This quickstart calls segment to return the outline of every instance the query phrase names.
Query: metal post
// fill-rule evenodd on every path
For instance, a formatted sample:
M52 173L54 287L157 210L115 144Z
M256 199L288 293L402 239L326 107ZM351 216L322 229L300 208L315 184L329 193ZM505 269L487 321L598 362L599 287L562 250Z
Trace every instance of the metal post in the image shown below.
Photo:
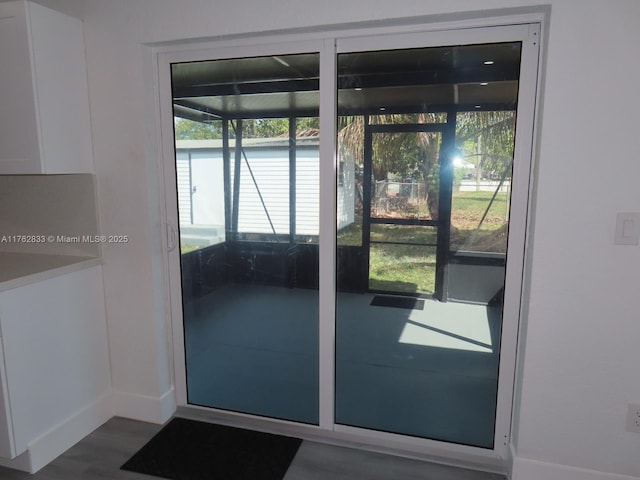
M235 153L234 176L232 221L232 234L234 240L238 240L239 205L241 168L242 156L242 119L236 120L235 134Z
M289 217L290 221L289 230L289 244L295 244L296 226L296 161L297 139L297 117L289 117L289 182Z
M225 221L225 240L228 241L232 239L230 232L232 228L232 214L231 214L233 206L232 201L231 176L230 150L229 145L229 120L225 118L222 122L223 162L223 173L224 195Z
M369 116L365 115L363 120L364 126L364 140L363 159L364 163L363 174L363 202L362 225L362 247L366 269L363 269L366 274L366 288L368 291L369 281L370 248L371 216L372 174L373 170L372 166L373 158L373 145L372 147L373 135L369 122Z
M450 109L447 113L447 122L442 134L440 154L440 167L437 240L435 292L434 296L442 302L446 302L448 298L447 278L448 274L447 270L450 254L451 215L454 173L453 158L455 147L456 115L455 109Z

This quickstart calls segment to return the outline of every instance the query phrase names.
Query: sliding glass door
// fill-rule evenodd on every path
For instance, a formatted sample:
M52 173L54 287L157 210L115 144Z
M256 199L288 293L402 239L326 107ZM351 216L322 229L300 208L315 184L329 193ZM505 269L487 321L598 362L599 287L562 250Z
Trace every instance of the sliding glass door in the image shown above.
M535 24L503 27L407 33L398 28L365 36L358 31L306 41L224 42L191 51L182 46L160 57L160 91L169 98L162 107L168 161L169 224L177 223L179 243L169 258L173 289L176 378L179 405L209 409L233 423L286 429L333 439L392 446L416 453L451 447L472 455L503 459L508 442L523 268L536 81L538 32Z

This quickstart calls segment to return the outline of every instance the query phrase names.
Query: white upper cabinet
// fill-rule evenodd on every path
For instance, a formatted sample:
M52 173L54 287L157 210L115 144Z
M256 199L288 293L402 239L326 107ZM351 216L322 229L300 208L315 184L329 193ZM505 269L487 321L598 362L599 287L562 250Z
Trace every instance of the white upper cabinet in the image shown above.
M31 2L20 0L0 4L0 174L75 173L93 173L93 163L87 82L82 21Z

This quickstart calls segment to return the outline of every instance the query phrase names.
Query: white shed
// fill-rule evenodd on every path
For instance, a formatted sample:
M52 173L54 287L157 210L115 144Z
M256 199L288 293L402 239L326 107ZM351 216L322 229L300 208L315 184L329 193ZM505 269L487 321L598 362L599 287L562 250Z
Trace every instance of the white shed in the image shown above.
M314 238L319 234L319 162L318 137L297 138L294 165L290 163L289 142L288 138L243 139L243 153L240 163L238 193L238 234L267 234L290 235L291 206L295 207L295 235ZM204 245L218 243L225 240L225 196L222 140L177 140L176 145L176 163L179 218L183 245ZM344 156L341 160L337 186L338 196L337 228L342 228L354 221L354 163ZM236 183L234 176L236 170L234 140L230 140L230 189L231 193ZM296 198L290 199L291 172L295 172L294 186ZM231 203L235 196L230 193Z

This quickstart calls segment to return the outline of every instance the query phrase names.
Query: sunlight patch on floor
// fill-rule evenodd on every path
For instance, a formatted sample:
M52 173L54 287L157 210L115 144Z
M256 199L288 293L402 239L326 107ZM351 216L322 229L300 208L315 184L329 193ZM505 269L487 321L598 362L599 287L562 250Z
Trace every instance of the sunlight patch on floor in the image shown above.
M400 343L431 347L479 352L492 353L493 348L488 317L484 306L450 303L440 304L433 302L429 302L422 311L413 311L406 322L399 338Z

